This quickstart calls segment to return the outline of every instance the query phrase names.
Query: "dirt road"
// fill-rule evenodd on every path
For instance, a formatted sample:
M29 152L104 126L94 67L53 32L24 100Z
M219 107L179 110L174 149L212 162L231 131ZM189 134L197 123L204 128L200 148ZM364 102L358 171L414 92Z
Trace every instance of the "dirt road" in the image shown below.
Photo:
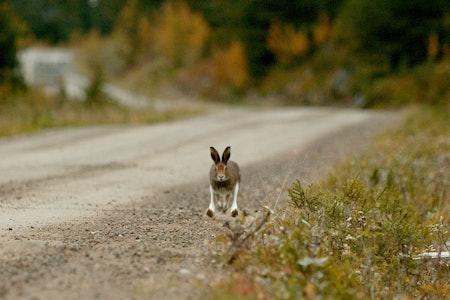
M239 207L252 213L263 205L273 205L280 192L296 178L309 181L324 175L331 164L362 149L370 136L397 119L396 115L363 111L309 108L292 108L269 110L242 109L231 109L177 122L148 126L120 126L58 130L0 140L0 298L11 299L184 299L195 299L206 296L211 284L226 276L218 258L214 256L214 249L220 247L216 237L223 233L223 221L230 217L218 215L216 219L209 219L204 213L209 201L207 174L212 163L209 153L209 146L213 145L221 152L225 146L232 145L231 158L240 164L243 178L239 198Z

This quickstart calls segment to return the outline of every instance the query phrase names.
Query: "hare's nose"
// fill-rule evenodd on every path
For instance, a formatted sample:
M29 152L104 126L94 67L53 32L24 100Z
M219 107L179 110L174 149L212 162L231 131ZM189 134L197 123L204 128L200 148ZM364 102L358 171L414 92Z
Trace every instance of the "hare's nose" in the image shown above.
M225 176L226 175L221 174L217 176L219 180L224 180Z

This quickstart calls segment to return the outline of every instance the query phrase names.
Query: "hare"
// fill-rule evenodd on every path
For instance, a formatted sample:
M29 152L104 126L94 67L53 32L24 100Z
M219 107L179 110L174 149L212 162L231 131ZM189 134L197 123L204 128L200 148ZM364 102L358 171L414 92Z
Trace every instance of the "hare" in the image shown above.
M218 209L225 213L227 211L229 203L229 198L233 193L233 202L230 209L232 217L236 217L238 214L237 198L240 180L240 173L239 166L234 162L229 160L231 148L227 147L224 151L221 159L218 152L214 147L210 147L210 152L214 163L211 167L209 174L210 180L210 189L211 197L209 207L206 213L209 217L213 217L215 212L215 199L217 199Z

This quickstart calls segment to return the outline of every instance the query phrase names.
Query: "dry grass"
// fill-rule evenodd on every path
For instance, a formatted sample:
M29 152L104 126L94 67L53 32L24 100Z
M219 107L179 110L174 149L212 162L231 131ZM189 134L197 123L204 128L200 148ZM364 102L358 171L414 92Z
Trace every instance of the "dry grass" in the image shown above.
M30 91L28 92L11 93L11 91L4 89L5 93L1 95L3 102L0 103L0 136L7 136L36 131L48 128L75 126L83 126L107 124L144 124L167 121L198 113L198 111L178 110L159 112L150 108L142 109L135 109L122 106L107 100L99 104L89 105L79 101L70 101L59 95L51 97L42 93Z

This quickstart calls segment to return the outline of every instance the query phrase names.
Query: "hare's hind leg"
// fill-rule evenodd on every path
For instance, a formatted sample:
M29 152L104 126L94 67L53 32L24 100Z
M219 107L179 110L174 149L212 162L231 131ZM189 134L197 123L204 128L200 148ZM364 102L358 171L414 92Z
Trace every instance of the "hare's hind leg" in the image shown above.
M237 197L239 189L239 183L238 181L235 185L234 189L233 202L230 211L231 211L231 215L232 217L236 217L238 214Z
M210 186L210 191L211 197L209 207L207 210L206 214L210 217L212 218L215 212L214 195L214 191L211 185Z

